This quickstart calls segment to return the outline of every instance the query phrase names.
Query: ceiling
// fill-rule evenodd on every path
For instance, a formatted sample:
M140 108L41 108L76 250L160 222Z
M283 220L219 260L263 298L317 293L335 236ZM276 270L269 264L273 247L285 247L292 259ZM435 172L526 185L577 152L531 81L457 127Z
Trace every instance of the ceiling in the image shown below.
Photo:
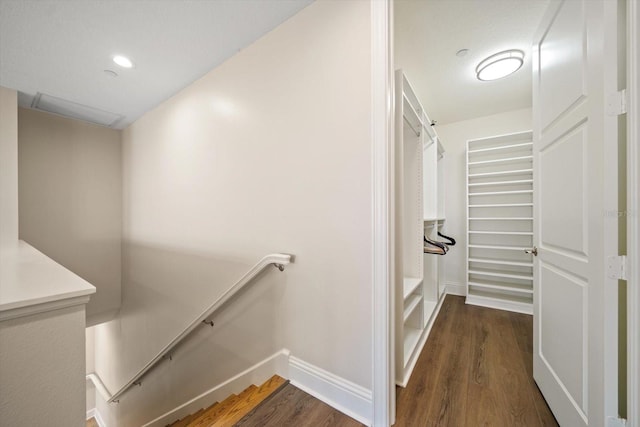
M112 127L123 128L154 107L206 73L308 5L313 0L223 0L209 1L187 0L85 0L81 1L53 0L28 1L22 0L0 0L0 86L19 90L19 105L29 107L37 93L122 116ZM136 65L131 69L120 68L111 61L116 54L128 56ZM117 78L104 70L116 72Z
M531 106L531 43L534 34L548 4L549 0L396 0L394 12L396 66L403 69L421 101L430 119L443 124L484 116ZM475 75L476 65L489 55L512 48L523 50L525 54L525 62L520 70L508 77L494 81L478 81ZM468 55L460 58L455 55L459 49L469 49Z
M0 85L18 90L20 106L30 107L37 93L67 101L122 116L112 127L123 128L299 11L314 0L87 0L79 1L57 0L0 0ZM442 124L531 106L530 41L549 0L395 0L395 62L405 70L430 117ZM474 68L484 57L508 48L518 48L527 52L523 69L504 79L492 82L480 82L475 77ZM127 55L136 65L131 69L120 68L111 61L115 54ZM463 47L470 50L468 55L459 59L454 53ZM119 75L115 78L104 70L114 71Z

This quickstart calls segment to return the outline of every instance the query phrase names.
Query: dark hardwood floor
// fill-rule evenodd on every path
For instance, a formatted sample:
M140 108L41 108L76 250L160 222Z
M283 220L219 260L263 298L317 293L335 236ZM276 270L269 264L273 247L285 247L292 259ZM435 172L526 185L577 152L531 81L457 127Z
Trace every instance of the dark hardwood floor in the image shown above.
M406 388L397 388L396 427L510 427L519 426L530 427L558 425L532 378L532 316L466 305L463 297L447 296L440 311L424 349ZM288 383L269 397L234 425L240 427L357 427L361 424ZM87 427L96 426L88 421Z
M317 427L359 427L363 425L343 414L294 386L288 384L257 408L248 414L234 426L238 427L283 427L287 426L296 427L310 426Z
M558 426L532 378L532 316L466 305L463 297L447 296L406 389L397 387L397 413L395 427L471 427ZM314 426L341 427L362 426L355 421L289 384L236 425L245 427L264 426L268 427L293 426L299 427Z
M406 389L397 388L396 427L421 426L449 426L453 427L500 426L554 426L558 425L533 380L532 373L532 316L466 305L463 297L447 296Z

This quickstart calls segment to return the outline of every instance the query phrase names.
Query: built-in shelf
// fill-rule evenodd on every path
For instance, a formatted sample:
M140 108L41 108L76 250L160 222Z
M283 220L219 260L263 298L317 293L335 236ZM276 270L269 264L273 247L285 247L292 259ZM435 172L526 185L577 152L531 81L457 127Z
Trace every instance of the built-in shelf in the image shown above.
M527 179L523 180L517 180L499 181L472 183L468 184L469 187L486 186L498 186L513 185L530 184L534 183L532 179Z
M506 191L484 192L479 192L469 193L469 196L488 196L503 195L524 194L533 194L533 190L508 190L510 191Z
M472 249L491 249L502 250L517 251L522 252L531 248L529 248L522 246L495 245L477 244L469 244L468 247Z
M469 269L469 275L479 275L495 277L525 280L533 280L532 274L524 274L510 273L499 271L494 270L478 269Z
M403 283L403 295L405 302L409 296L416 291L423 282L422 278L417 278L405 277Z
M510 284L506 284L486 283L482 283L475 281L469 281L469 286L472 286L480 288L487 289L502 291L506 291L510 292L528 294L533 294L533 288L525 286Z
M526 313L532 313L533 289L533 257L524 253L529 248L517 243L525 243L533 238L533 217L526 211L511 208L533 208L533 170L524 163L533 161L532 131L467 141L467 211L468 215L467 230L467 303ZM475 221L484 221L482 225Z
M532 161L533 156L521 156L515 157L501 158L486 160L471 162L468 163L469 166L488 165L493 164L506 163L510 163L526 161Z
M520 236L518 235L527 236L533 236L533 232L515 231L486 231L488 230L477 231L469 230L469 234L493 235L507 235Z
M484 258L468 258L469 263L477 263L492 264L510 266L533 267L533 263L529 262L524 262L504 260L500 260Z
M531 221L534 219L531 217L471 217L470 216L469 221Z
M470 208L481 208L502 207L532 207L534 203L497 203L495 204L477 204L467 206Z
M468 294L466 298L466 303L468 304L522 313L531 315L533 312L533 295L527 294L509 294L504 292L486 289L469 288L473 290L473 294Z
M408 80L399 69L395 74L395 151L398 162L395 168L398 195L396 209L396 231L395 236L396 258L394 295L395 299L394 319L395 325L395 382L401 386L406 386L422 349L426 342L439 299L438 288L438 265L440 261L435 256L423 254L423 235L430 226L437 230L444 222L443 196L444 174L444 148L439 139L437 133Z
M507 170L507 171L486 172L469 174L468 177L471 178L477 178L488 177L501 176L520 175L532 173L534 169L528 168L530 169Z
M409 361L413 355L416 350L422 334L422 329L406 327L404 332L403 361L403 366L407 366Z
M514 144L491 147L472 150L469 150L469 154L484 153L494 151L503 151L511 149L516 149L523 148L532 147L533 143L531 141L526 143Z
M407 320L418 306L422 300L422 296L420 295L411 295L410 297L405 304L405 306L403 314L403 319L405 323Z

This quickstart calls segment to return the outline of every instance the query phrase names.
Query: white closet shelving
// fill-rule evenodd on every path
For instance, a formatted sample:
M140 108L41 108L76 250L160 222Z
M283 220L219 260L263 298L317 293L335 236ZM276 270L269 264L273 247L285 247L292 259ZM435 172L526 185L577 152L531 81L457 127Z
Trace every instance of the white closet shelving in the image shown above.
M517 133L467 141L467 243L467 303L518 312L531 314L533 299L533 255L523 252L533 246L533 178L532 131Z
M438 306L439 296L439 278L438 257L433 255L423 255L423 235L426 225L431 224L436 231L443 220L437 218L445 213L443 208L438 209L438 200L444 200L443 196L438 194L438 176L444 174L437 169L438 158L442 158L444 151L430 122L411 86L402 71L398 70L395 77L396 89L395 145L396 153L396 289L395 324L396 384L406 386L417 359L425 343ZM433 216L433 221L425 220L426 216Z

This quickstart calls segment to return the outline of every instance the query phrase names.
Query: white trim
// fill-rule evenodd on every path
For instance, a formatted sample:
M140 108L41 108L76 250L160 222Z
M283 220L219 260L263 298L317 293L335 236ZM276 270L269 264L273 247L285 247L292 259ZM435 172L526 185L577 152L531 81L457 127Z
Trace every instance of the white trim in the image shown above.
M95 419L99 427L107 427L107 426L96 407L91 409L87 410L86 415L86 420L93 418Z
M291 384L329 405L339 411L368 426L372 425L371 415L373 411L372 392L367 389L331 373L291 355L289 359L289 377Z
M628 109L627 118L628 127L627 138L627 252L629 270L627 284L627 345L628 349L627 358L627 426L632 427L640 427L640 284L640 204L637 197L640 192L640 91L640 8L637 2L630 0L627 4L627 61L628 65L627 76Z
M22 317L34 315L63 309L78 306L84 306L89 302L90 296L88 295L81 295L57 300L44 302L26 306L8 309L0 311L0 321L5 321Z
M372 425L371 415L373 411L372 391L311 364L303 360L290 355L290 350L282 349L262 361L233 377L175 408L146 423L142 427L163 427L216 402L221 401L233 393L237 394L251 384L261 384L275 374L290 380L291 384L343 413L368 426Z
M525 303L513 302L502 299L497 299L473 295L467 295L465 302L470 305L475 305L494 309L503 310L525 314L533 315L533 308L531 304Z
M372 425L378 427L386 427L395 422L394 340L393 320L394 316L394 293L392 287L394 275L394 258L395 254L394 239L394 166L393 137L394 133L393 106L393 55L392 4L390 0L369 1L371 9L371 87L372 103L371 107L372 201L372 268L373 288L372 309L372 352L373 356L372 371L372 403L367 414L359 414L364 418L372 421Z
M442 288L444 294L456 295L461 296L467 296L466 287L464 284L456 283L445 283Z
M283 349L235 376L175 408L165 413L143 425L143 427L163 427L185 416L195 412L202 408L207 407L217 401L221 401L233 393L237 393L241 391L251 384L261 384L275 374L288 379L288 368L289 350Z

